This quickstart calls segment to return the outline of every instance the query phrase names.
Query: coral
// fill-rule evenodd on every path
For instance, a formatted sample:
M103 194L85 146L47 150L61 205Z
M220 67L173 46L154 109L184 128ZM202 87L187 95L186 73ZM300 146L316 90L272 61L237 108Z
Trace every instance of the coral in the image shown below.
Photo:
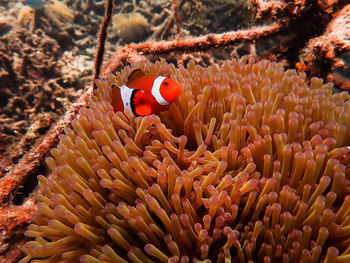
M18 23L18 15L25 6L17 0L15 4L13 9L5 12L2 7L0 8L3 15L0 20L1 28L0 51L0 78L1 84L0 97L0 177L7 176L12 179L12 171L18 176L17 180L23 184L23 178L28 178L29 174L22 174L23 171L29 171L24 167L19 167L20 173L14 166L32 147L35 142L48 142L40 139L64 112L69 105L83 92L83 88L90 79L92 67L87 60L93 60L93 56L86 56L79 54L74 49L74 56L66 54L61 59L62 49L59 42L47 35L53 31L58 32L58 38L63 34L68 34L71 39L71 32L61 32L67 27L61 27L61 30L52 29L48 30L36 29L32 32ZM45 15L45 8L35 10L38 22L35 26L40 27L50 20ZM4 198L1 207L5 208L10 203L12 208L14 195L10 195ZM92 24L97 25L96 18L95 21L84 27L90 32L94 31ZM33 169L38 169L37 163L34 158L28 158L36 164L27 165ZM1 239L0 247L6 247L5 241ZM18 197L23 194L21 185ZM19 186L15 184L5 184L15 187ZM12 26L8 32L8 24ZM43 152L36 150L35 154ZM42 145L39 149L45 149Z
M80 78L83 76L90 77L92 73L93 63L90 59L90 57L83 55L74 55L73 52L69 51L65 51L62 56L58 62L58 66L60 67L60 71L62 75L62 81L65 83L74 83L81 80Z
M35 28L35 13L34 9L29 6L23 6L18 14L18 21L24 26L29 27L30 31L33 32Z
M75 91L84 85L81 73L78 81L73 82L73 75L89 65L82 64L69 74L65 71L61 72L61 68L66 70L67 65L63 65L65 57L61 60L56 59L61 55L61 49L56 41L46 35L40 28L33 34L22 28L16 28L1 38L0 45L0 79L1 83L0 116L0 177L7 176L12 179L11 170L16 162L27 153L42 135L46 133L55 122L74 98L80 96L82 91ZM20 172L14 169L15 174L22 175L17 179L22 185L27 175L21 173L26 170L23 164L19 168ZM65 80L69 80L76 85L72 87L64 87L64 82L57 77L67 73ZM75 64L70 60L71 66L84 62L85 56L77 56ZM12 202L13 196L2 199L5 203ZM14 187L18 187L17 183L11 184L4 183L6 186ZM91 74L91 64L89 70L83 74ZM2 189L2 193L7 192L6 187ZM42 152L36 149L36 154ZM37 166L29 165L32 169ZM47 142L46 139L39 142ZM40 149L45 149L41 145ZM35 159L30 159L35 162Z
M174 19L177 33L177 37L180 38L181 36L181 28L180 21L179 10L178 1L176 0L172 0L173 11L174 15Z
M0 92L1 96L0 97L0 106L4 107L7 103L8 99L16 89L17 83L16 75L14 71L11 63L7 58L3 52L0 52L0 81L2 84L2 88Z
M72 37L71 35L67 35L67 31L71 30L74 19L74 14L67 5L57 0L55 0L50 3L42 3L43 6L40 8L32 8L31 6L27 5L22 6L18 12L17 19L20 25L28 28L32 34L37 29L42 29L45 33L61 42L62 46L71 45Z
M146 35L151 39L162 40L172 38L179 35L180 31L182 36L189 36L202 35L211 32L216 32L218 33L241 28L249 26L249 19L246 0L232 1L228 3L225 1L196 1L192 0L180 1L148 1L143 0L139 1L127 1L115 6L114 12L119 14L130 13L140 13L148 20L151 33ZM145 40L144 38L138 40Z
M1 36L9 32L12 28L13 27L10 21L7 21L7 20L3 18L4 19L0 19L0 36Z
M142 39L149 29L149 24L147 20L144 16L137 12L136 12L131 13L119 14L114 15L112 21L113 25L113 29L117 32L118 36L122 38L124 41L129 42L134 42L138 41Z
M190 62L186 67L176 68L163 60L154 64L140 63L124 68L122 72L108 76L108 80L98 81L95 95L88 99L88 107L80 109L78 116L71 122L73 129L66 128L57 147L52 149L46 161L52 172L49 177L39 176L38 208L25 235L36 239L25 244L23 249L27 255L20 263L33 259L37 262L244 262L252 261L265 262L345 262L349 258L350 236L348 229L350 214L350 168L349 149L350 139L347 135L350 131L350 101L347 92L332 95L332 84L323 84L322 79L312 78L310 87L306 83L306 75L292 70L284 71L282 64L263 60L257 62L244 56L240 61L228 61L205 68ZM135 117L130 111L114 113L110 103L111 84L123 85L134 68L140 68L149 74L169 75L182 86L183 92L170 109L159 116Z
M57 76L57 69L56 67L57 63L56 58L61 55L62 50L56 41L46 35L46 33L41 30L36 30L34 34L23 28L17 28L13 30L1 39L1 43L0 50L11 56L11 62L14 62L13 68L16 73L25 77L34 77L38 82L51 76Z
M349 42L348 37L350 33L349 22L349 6L346 1L339 0L323 1L310 1L312 0L301 1L295 0L291 1L279 0L274 1L252 0L249 2L255 11L255 17L257 21L272 22L284 25L284 30L281 31L276 42L275 46L262 55L268 57L273 57L280 60L285 59L286 64L290 67L297 67L299 70L307 72L311 76L318 76L327 79L332 79L332 74L335 69L340 67L344 64L340 56L349 50Z
M0 262L15 262L11 260L13 259L20 258L22 254L21 247L27 241L20 238L23 234L20 226L26 225L30 218L36 206L35 206L33 198L29 198L22 205L17 207L1 208L0 211L0 227L1 231L0 238L3 243L7 242L11 238L12 242L16 242L15 246L9 251L6 246L2 244L0 247Z
M95 81L99 76L105 50L105 44L107 36L107 32L108 26L112 17L113 5L113 1L111 0L107 0L106 4L105 13L104 19L103 19L99 33L99 40L94 64L95 68L93 77L92 82L92 86L96 87L95 86Z
M306 55L303 62L298 64L298 67L302 70L309 71L313 75L326 76L328 72L331 72L333 67L338 68L344 68L344 61L340 58L342 54L349 53L350 51L350 4L342 8L335 16L334 20L330 23L328 25L323 35L310 40L305 50Z
M191 0L189 1L178 1L179 16L181 21L180 26L189 33L188 35L202 35L206 33L214 32L218 33L246 28L252 25L247 5L247 1L238 0L230 1L215 0L213 1L197 1Z
M74 19L74 15L72 12L64 3L57 0L53 0L55 1L51 4L47 4L46 7L48 10L47 14L51 14L64 22L72 23Z

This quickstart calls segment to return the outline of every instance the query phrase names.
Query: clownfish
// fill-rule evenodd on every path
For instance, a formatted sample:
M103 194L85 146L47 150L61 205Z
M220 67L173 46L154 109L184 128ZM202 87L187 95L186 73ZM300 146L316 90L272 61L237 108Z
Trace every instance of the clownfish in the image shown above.
M181 89L177 82L169 78L162 76L156 76L146 75L141 69L136 69L129 75L128 82L124 85L119 87L112 83L112 104L114 112L123 111L126 109L131 109L136 116L144 116L152 114L157 114L162 111L167 110L169 105L177 99L181 92Z

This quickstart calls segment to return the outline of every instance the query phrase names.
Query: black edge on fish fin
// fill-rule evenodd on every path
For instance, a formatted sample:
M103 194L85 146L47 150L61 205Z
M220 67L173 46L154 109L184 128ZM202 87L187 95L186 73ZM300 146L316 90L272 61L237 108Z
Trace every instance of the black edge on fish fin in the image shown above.
M139 116L136 112L135 109L135 105L134 100L136 92L140 90L134 89L132 92L130 99L130 104L132 111L134 114L134 115L138 117Z
M136 69L132 71L129 76L126 85L129 85L127 84L145 75L145 73L140 69Z
M148 97L145 93L137 89L133 91L131 98L131 106L133 113L137 116L143 116L150 115L152 111L152 110L149 104Z

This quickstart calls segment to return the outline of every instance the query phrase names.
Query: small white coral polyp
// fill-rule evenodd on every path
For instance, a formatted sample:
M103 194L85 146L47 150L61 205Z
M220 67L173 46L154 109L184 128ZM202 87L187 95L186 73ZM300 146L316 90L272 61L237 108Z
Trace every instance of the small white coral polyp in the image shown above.
M350 102L347 92L332 95L332 85L313 77L310 87L306 83L305 74L283 69L282 65L267 61L256 62L252 59L242 58L206 68L191 63L178 69L164 61L134 65L113 76L109 76L108 81L98 81L96 93L71 124L74 129L67 129L46 161L52 172L47 178L39 175L40 193L36 197L38 205L26 234L33 239L22 247L27 256L20 263L33 259L37 262L171 262L350 262L350 188L349 184L350 164L348 146L350 142ZM178 100L161 116L134 117L130 111L114 113L111 104L111 84L123 85L131 71L139 67L148 74L169 76L177 81L183 90Z

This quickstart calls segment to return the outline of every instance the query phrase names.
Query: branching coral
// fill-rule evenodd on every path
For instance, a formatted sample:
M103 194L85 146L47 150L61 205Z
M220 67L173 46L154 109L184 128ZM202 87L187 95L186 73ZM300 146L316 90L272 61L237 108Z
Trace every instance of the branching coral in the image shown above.
M27 262L34 257L36 262L244 262L251 260L255 262L345 262L349 259L350 235L348 230L350 219L350 189L349 185L350 163L348 158L350 137L346 136L350 131L350 101L346 92L331 95L332 84L323 84L320 79L312 78L310 88L305 83L305 74L290 70L284 71L282 64L244 58L239 61L229 61L206 68L191 63L178 69L165 62L136 64L108 77L108 81L98 81L95 94L72 122L73 129L66 129L57 147L51 150L52 157L46 159L52 173L49 177L39 176L40 193L35 197L39 202L32 223L25 235L36 239L27 243L22 249L28 254L20 263ZM114 113L110 103L111 83L122 85L133 68L140 68L149 74L160 74L173 77L182 87L183 91L177 102L160 116L134 117L130 111Z
M328 25L324 34L320 37L312 39L308 44L305 52L306 56L304 60L304 64L299 64L299 67L303 70L309 70L312 75L325 75L330 72L332 67L339 68L344 68L345 66L343 60L338 57L343 54L350 51L350 4L344 7L336 14L336 18Z
M310 1L312 0L299 1L295 0L291 1L279 0L274 1L254 0L250 0L251 5L255 10L257 20L268 21L273 21L285 26L286 30L282 30L280 36L286 36L284 41L281 37L278 42L279 47L268 50L268 55L277 57L280 61L283 57L290 67L296 67L300 70L306 72L312 76L319 76L324 78L333 79L332 73L334 69L343 67L345 62L341 60L341 55L350 51L349 37L350 33L349 22L349 10L350 6L347 1L338 0L324 1Z

